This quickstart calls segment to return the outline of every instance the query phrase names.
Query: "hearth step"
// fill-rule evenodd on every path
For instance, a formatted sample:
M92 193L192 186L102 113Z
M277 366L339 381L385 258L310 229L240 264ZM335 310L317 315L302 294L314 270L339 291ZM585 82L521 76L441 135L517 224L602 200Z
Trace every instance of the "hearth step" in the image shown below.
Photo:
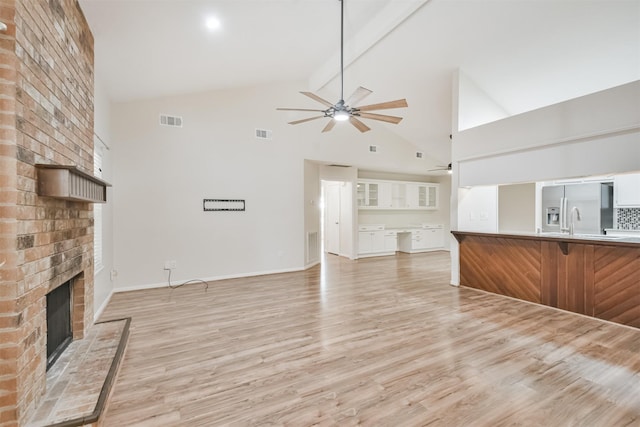
M47 390L35 412L26 426L39 427L51 426L66 427L96 425L104 409L113 386L128 342L130 318L124 318L94 324L83 339L72 342L49 370L46 377Z

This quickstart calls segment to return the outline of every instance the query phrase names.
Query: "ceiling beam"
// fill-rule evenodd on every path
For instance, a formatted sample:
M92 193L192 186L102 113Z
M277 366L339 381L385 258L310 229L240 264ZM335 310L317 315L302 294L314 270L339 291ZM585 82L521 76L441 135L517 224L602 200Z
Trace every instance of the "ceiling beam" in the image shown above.
M344 45L344 68L347 68L423 6L431 0L417 0L413 1L401 0L390 0L388 4L367 24L353 37ZM322 66L309 78L309 86L313 92L320 90L340 74L340 60L338 51Z

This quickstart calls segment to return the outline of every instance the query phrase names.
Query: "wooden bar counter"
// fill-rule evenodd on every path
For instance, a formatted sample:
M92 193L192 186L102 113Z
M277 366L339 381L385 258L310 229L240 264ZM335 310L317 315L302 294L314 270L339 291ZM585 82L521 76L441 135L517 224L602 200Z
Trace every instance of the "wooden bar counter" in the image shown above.
M591 316L618 323L640 328L640 238L609 239L605 237L591 237L554 234L497 234L474 232L451 231L459 243L460 253L460 284L466 286Z

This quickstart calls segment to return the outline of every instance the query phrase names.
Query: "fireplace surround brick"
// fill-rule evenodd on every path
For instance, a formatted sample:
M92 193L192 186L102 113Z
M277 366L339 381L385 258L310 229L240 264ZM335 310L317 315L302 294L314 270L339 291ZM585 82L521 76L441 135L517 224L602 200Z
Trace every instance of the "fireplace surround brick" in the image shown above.
M72 323L74 339L81 339L93 322L93 213L91 204L39 197L36 192L36 163L74 165L88 173L93 172L93 38L77 0L0 0L0 20L8 25L7 31L0 33L0 265L0 332L0 426L20 426L28 417L45 391L46 351L46 294L68 280L72 280Z

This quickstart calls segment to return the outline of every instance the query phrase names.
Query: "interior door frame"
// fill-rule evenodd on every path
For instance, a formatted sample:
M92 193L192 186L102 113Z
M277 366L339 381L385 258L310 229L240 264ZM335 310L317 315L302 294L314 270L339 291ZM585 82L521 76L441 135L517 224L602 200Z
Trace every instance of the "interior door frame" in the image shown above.
M353 183L348 181L327 180L321 179L321 188L322 196L324 201L322 209L321 220L322 233L323 253L329 253L353 259L353 218ZM327 208L327 193L326 188L331 185L339 185L339 247L337 252L329 251L326 246L326 235L328 227Z

